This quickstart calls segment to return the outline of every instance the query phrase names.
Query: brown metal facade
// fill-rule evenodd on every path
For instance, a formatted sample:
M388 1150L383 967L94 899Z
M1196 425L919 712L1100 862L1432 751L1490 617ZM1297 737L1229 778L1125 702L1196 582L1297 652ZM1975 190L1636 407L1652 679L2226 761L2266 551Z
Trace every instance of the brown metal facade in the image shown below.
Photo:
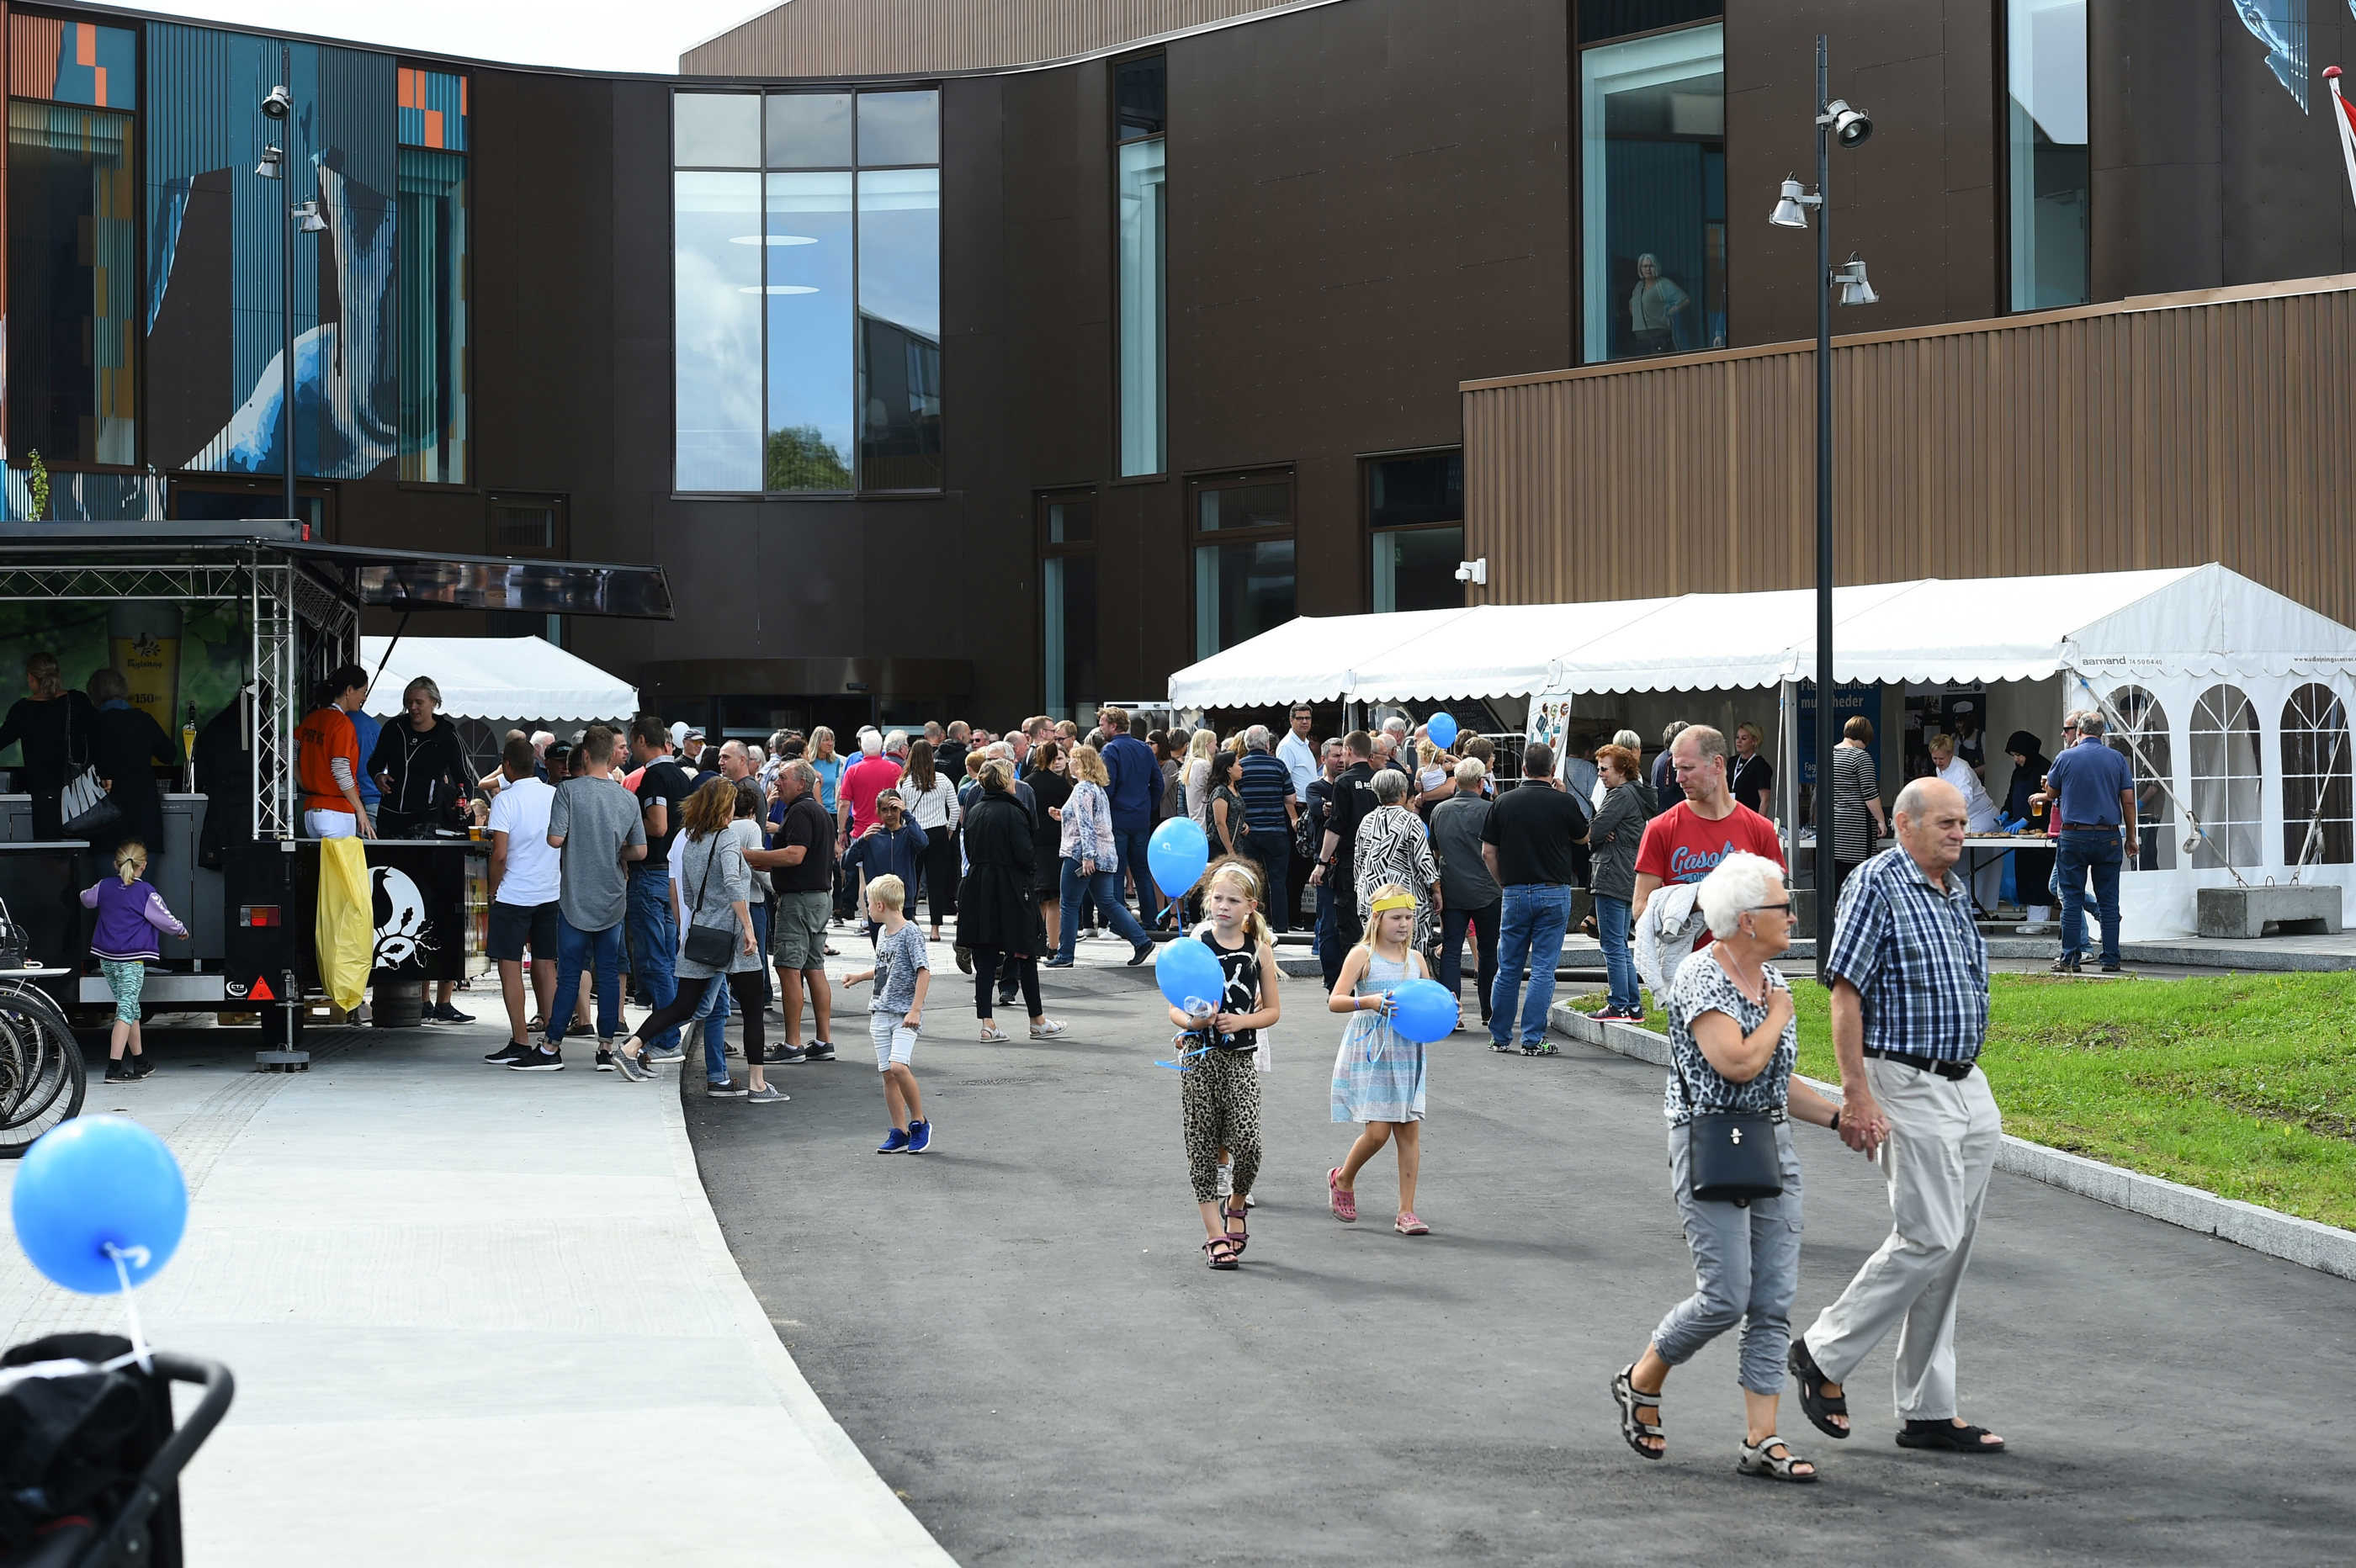
M1838 581L1854 582L2165 567L2217 560L2344 621L2356 621L2356 540L2346 518L2355 490L2356 275L2337 275L1835 340L1835 495ZM1804 343L1464 383L1467 551L1489 559L1488 602L1534 603L1802 587L1814 581L1814 347Z
M1256 13L1327 3L1323 0L792 0L684 52L679 64L682 75L762 76L899 74L988 69L1067 59Z

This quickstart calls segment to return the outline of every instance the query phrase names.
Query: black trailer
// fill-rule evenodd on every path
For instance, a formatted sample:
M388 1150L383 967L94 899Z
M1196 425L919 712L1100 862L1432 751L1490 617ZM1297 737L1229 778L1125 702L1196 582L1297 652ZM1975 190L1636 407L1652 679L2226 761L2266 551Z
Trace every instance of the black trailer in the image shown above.
M0 524L0 603L236 605L242 623L241 672L233 708L218 715L215 777L197 778L194 758L184 759L179 789L166 792L163 893L189 926L193 940L148 977L144 997L165 1009L256 1013L264 1031L257 1061L266 1067L302 1067L305 1007L321 994L312 943L318 856L302 836L294 731L328 671L357 660L363 609L412 612L453 609L671 619L668 581L658 566L421 555L410 550L313 542L300 522L245 521L232 523ZM380 921L373 979L455 978L472 947L469 888L478 888L483 844L452 840L366 844ZM24 801L0 795L0 894L34 938L35 957L81 968L82 926L73 892L91 877L85 842L33 838ZM61 1005L107 999L103 981L92 974L53 983Z

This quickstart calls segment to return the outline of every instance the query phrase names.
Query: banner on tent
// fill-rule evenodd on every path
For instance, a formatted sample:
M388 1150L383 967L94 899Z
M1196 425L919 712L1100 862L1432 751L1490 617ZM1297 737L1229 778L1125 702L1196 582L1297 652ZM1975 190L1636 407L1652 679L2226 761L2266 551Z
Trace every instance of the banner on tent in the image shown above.
M1850 718L1861 715L1875 724L1875 736L1867 748L1879 772L1881 757L1881 683L1849 682L1837 686L1834 701L1834 719L1837 729ZM1815 684L1812 681L1797 682L1798 746L1802 783L1812 784L1815 782L1815 727L1816 710Z

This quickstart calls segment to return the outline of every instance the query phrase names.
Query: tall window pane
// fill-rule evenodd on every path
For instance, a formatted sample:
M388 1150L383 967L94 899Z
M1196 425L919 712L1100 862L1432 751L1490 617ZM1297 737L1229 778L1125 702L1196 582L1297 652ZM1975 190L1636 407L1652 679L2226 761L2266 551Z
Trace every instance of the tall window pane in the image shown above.
M2137 685L2112 690L2107 701L2117 720L2108 743L2127 756L2134 771L2139 826L2138 859L2134 869L2174 869L2177 863L2178 837L2173 804L2168 790L2172 786L2172 746L2168 712L2148 691Z
M2347 709L2329 685L2311 683L2297 688L2282 711L2284 862L2291 866L2349 864L2356 860L2356 792L2351 792L2351 763Z
M1196 658L1204 658L1292 619L1296 606L1295 543L1289 539L1198 546L1195 551Z
M1581 53L1582 178L1585 349L1589 361L1722 347L1727 339L1724 101L1721 26L1714 24L1590 48Z
M1055 714L1076 710L1099 699L1098 673L1096 556L1085 552L1047 558L1043 563L1045 700L1046 710Z
M768 371L765 485L773 492L846 491L851 488L856 399L853 367L852 175L848 172L768 175L766 232L737 242L760 242L766 258Z
M870 489L937 489L942 486L940 354L939 174L936 168L861 173L858 177L859 369L862 486Z
M744 237L763 234L762 176L755 174L680 172L675 176L674 244L675 296L676 488L684 491L755 492L761 489L763 412L761 346L764 245L739 243Z
M770 94L766 101L766 147L767 166L774 169L851 167L852 161L852 96L848 93Z
M467 481L466 158L456 154L406 146L399 150L398 271L401 352L401 476L403 480L460 484Z
M861 93L858 99L858 162L862 167L932 164L939 161L938 94L935 90Z
M2244 692L2232 685L2219 685L2203 692L2195 706L2191 727L2190 806L2206 835L2192 856L2192 869L2255 866L2260 864L2262 813L2259 727L2254 709Z
M758 168L762 164L761 99L754 94L675 93L674 98L674 164L680 167Z
M2089 301L2087 0L2008 0L2008 159L2011 307L2021 310L2072 305Z
M1165 338L1164 281L1164 141L1158 137L1122 144L1118 149L1120 473L1124 476L1161 474L1165 466L1163 389Z
M7 446L13 459L37 450L47 461L132 464L135 460L136 221L130 145L132 117L94 109L19 101L10 102L6 191L8 233ZM129 89L127 79L112 90L117 96Z

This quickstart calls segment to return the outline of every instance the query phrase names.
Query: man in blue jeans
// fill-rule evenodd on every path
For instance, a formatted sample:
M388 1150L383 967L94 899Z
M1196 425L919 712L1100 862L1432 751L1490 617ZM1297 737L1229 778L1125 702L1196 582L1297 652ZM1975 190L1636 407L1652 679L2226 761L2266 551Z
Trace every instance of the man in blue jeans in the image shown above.
M1099 752L1109 780L1108 786L1117 861L1134 880L1138 891L1140 922L1151 927L1158 916L1162 901L1151 875L1148 853L1154 801L1164 782L1151 748L1129 735L1130 718L1125 709L1109 706L1100 711L1100 727L1108 738Z
M669 1005L676 996L674 967L680 939L671 902L669 861L671 847L682 824L684 804L693 788L671 754L671 735L658 716L641 713L631 724L631 757L640 764L636 792L647 844L646 858L629 869L626 925L637 1000L658 1010ZM677 1061L681 1057L680 1030L673 1029L646 1044L650 1062Z
M1587 813L1554 779L1556 759L1550 746L1534 741L1523 754L1523 783L1505 792L1489 812L1482 829L1483 857L1492 877L1503 887L1497 969L1491 998L1490 1029L1493 1051L1510 1051L1518 1011L1520 1050L1529 1055L1553 1054L1556 1049L1547 1038L1547 1019L1577 875L1572 848L1587 833ZM1525 968L1529 972L1526 998L1522 991Z
M1290 768L1273 754L1271 735L1266 726L1255 725L1248 729L1236 788L1243 799L1248 829L1242 848L1260 864L1263 880L1262 912L1272 931L1281 933L1290 930L1289 887L1293 834L1300 809Z
M2062 900L2062 954L2053 965L2054 973L2080 973L2085 946L2084 911L2086 882L2091 873L2101 933L2101 971L2116 974L2120 969L2118 888L2124 857L2134 857L2138 850L2138 827L2133 768L2125 755L2103 743L2105 721L2098 710L2079 716L2079 740L2054 761L2046 775L2060 821L2055 869Z
M619 979L626 905L625 870L642 860L647 852L643 823L636 803L609 772L614 733L602 725L592 725L584 739L584 773L558 785L551 804L546 842L559 851L557 985L554 1002L546 1014L546 1038L540 1045L508 1063L511 1071L562 1072L561 1042L575 1017L583 970L594 967L598 1002L596 1065L600 1071L613 1071L609 1043L623 1030Z

